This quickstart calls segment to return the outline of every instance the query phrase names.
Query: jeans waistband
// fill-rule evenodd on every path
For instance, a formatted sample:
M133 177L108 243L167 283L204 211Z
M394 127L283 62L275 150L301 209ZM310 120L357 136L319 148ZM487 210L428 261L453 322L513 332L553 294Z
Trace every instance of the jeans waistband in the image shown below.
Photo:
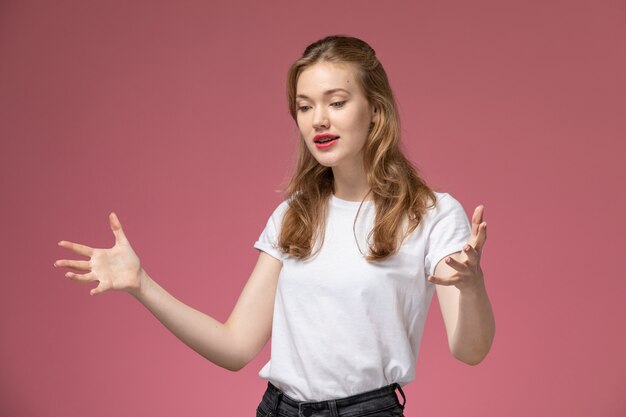
M345 415L343 416L355 415L370 403L382 410L388 408L399 405L404 409L406 402L406 397L401 387L397 382L374 390L364 392L350 396L331 400L319 401L299 401L290 397L285 394L278 388L268 381L268 385L264 398L271 410L270 417L278 416L278 407L292 409L286 414L294 414L304 417L309 417L313 412L326 409L335 411L330 415ZM395 392L398 388L403 400L401 405Z

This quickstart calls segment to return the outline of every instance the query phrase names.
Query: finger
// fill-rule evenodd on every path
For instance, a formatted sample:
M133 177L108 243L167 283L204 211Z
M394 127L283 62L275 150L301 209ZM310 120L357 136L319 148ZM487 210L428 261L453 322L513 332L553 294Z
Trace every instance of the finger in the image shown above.
M476 237L476 241L475 245L473 245L479 254L479 255L483 253L482 252L487 236L487 222L483 222L480 224L478 236Z
M58 245L65 248L69 249L75 252L85 256L91 257L94 250L93 248L80 244L62 240L58 242Z
M78 270L91 270L91 266L89 261L82 261L62 260L57 260L54 264L55 267L65 267L72 268Z
M102 293L108 290L109 288L103 282L99 282L99 285L91 290L90 293L90 295L97 295Z
M460 262L453 258L453 257L450 256L445 258L445 263L454 269L458 271L463 271L467 269L467 267L464 263Z
M116 243L128 242L127 241L120 222L116 214L113 211L109 216L110 227L114 234Z
M93 274L89 273L85 274L79 274L71 272L66 272L65 276L75 281L77 281L83 283L94 281L94 277Z
M483 220L484 214L484 205L479 205L475 210L472 217L472 245L475 246L476 240L479 233L479 226Z
M430 282L438 285L442 285L449 286L457 284L459 281L459 279L454 277L448 278L442 278L433 276L429 276L428 279Z
M479 261L480 255L476 249L469 244L466 244L463 249L463 253L467 256L468 260L472 265L478 263Z

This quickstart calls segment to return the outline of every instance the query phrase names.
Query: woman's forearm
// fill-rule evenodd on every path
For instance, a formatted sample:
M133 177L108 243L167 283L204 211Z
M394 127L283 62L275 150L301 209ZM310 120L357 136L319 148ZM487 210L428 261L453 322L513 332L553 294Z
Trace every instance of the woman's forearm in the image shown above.
M148 276L146 272L142 270L141 288L131 294L136 298L167 328L180 340L205 358L219 366L232 371L236 371L242 368L242 362L234 343L229 327L213 318L179 301Z
M452 350L453 355L458 359L468 364L473 365L480 363L488 353L494 338L495 332L495 320L493 314L491 305L484 284L478 288L465 291L461 291L459 299L459 308L457 324L453 337Z

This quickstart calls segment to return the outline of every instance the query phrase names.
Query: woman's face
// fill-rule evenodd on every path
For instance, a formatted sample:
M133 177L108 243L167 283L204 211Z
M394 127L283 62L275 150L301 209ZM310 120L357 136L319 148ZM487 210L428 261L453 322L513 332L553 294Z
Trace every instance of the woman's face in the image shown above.
M297 124L308 149L320 164L328 167L352 169L362 169L363 157L363 149L374 114L373 110L356 81L351 64L341 64L326 62L319 62L303 70L298 79L296 89ZM324 136L333 139L325 143L317 143L321 140L327 141Z

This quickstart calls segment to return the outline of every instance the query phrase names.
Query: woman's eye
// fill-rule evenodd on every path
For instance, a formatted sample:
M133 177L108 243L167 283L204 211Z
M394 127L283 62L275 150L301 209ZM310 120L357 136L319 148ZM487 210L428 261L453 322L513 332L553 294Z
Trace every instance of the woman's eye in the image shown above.
M347 101L342 101L338 102L335 102L330 105L334 105L334 106L339 108L343 107L346 102Z
M298 107L298 110L304 112L308 110L309 106L302 106Z

